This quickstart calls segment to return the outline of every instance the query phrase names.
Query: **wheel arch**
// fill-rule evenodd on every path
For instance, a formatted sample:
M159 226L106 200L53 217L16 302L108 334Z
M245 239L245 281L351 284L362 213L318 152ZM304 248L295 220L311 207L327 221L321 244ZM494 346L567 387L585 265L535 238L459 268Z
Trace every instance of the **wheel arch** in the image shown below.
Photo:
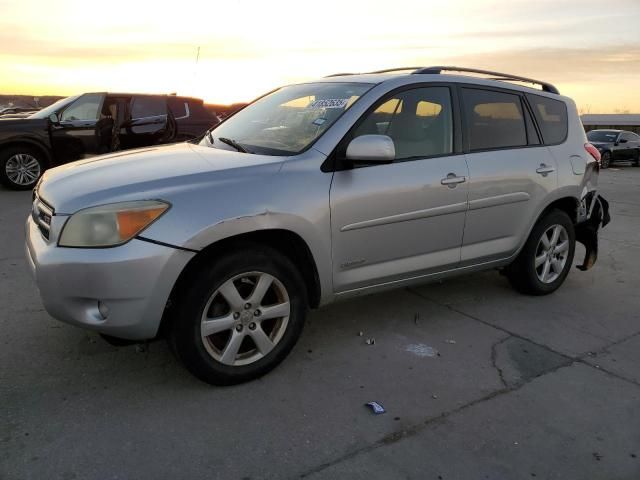
M42 154L46 162L48 168L49 167L53 166L53 157L51 151L46 146L41 144L40 142L24 138L17 140L11 140L1 143L0 144L0 151L21 146L35 149Z
M251 245L266 245L276 250L291 260L298 269L303 277L308 297L309 307L314 308L319 306L321 298L321 284L316 262L308 245L298 234L290 230L282 229L265 229L238 234L218 240L199 251L188 263L184 268L175 283L170 295L161 323L160 332L165 332L167 327L171 320L171 306L188 286L190 279L196 270L206 261L229 252L246 248Z
M517 257L524 247L532 232L536 224L546 215L551 211L555 209L558 209L568 214L574 225L577 223L578 210L580 205L580 200L576 197L565 192L565 194L552 200L544 206L535 218L530 224L517 249L514 253L510 255L509 259L513 260Z
M573 223L577 223L578 209L580 205L580 201L578 198L571 196L566 196L554 200L545 207L538 216L533 224L534 225L538 223L542 218L552 210L557 209L563 211L568 214Z

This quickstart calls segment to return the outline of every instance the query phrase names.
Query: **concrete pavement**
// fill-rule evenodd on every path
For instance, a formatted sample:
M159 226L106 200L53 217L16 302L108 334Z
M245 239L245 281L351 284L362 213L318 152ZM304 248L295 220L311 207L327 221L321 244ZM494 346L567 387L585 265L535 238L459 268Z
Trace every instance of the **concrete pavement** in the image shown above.
M30 193L0 191L0 479L16 479L347 478L484 479L640 479L640 275L640 168L620 168L601 172L601 192L611 201L613 222L601 234L601 256L593 270L583 273L574 269L561 289L548 297L528 297L517 294L497 272L486 272L439 283L351 300L312 313L299 344L281 366L261 380L234 387L215 388L195 380L179 365L163 342L118 348L108 345L96 335L52 320L43 309L23 258L23 221L30 209ZM376 416L363 406L372 399L383 404L388 413ZM366 338L375 338L375 345L365 345Z

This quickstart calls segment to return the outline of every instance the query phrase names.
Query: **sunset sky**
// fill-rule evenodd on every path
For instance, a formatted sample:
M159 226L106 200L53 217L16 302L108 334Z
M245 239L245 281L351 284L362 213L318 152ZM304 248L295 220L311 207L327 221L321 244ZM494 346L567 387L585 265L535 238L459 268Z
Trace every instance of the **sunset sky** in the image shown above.
M173 92L201 97L212 103L244 102L280 85L345 71L365 71L405 65L453 65L479 67L534 77L556 84L561 92L574 98L583 112L602 113L626 110L640 113L640 0L514 0L490 1L450 0L437 2L422 0L373 1L331 0L205 1L187 0L168 2L133 0L112 0L100 3L83 0L0 0L0 94L67 95L87 91ZM196 50L200 45L200 59L196 65Z

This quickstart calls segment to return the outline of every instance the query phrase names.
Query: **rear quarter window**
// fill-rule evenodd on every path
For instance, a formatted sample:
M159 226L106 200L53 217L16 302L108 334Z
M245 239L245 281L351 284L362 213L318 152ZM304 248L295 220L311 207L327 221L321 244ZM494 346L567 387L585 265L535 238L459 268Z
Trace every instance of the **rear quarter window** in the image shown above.
M469 141L469 149L473 151L525 146L527 145L527 135L521 101L519 95L479 89L462 88L465 116Z
M168 99L168 106L174 118L178 119L180 118L184 118L189 116L188 104L185 100L179 99Z
M566 106L564 102L533 94L525 94L531 106L536 120L539 127L545 144L550 145L562 143L566 139L568 127L567 110Z

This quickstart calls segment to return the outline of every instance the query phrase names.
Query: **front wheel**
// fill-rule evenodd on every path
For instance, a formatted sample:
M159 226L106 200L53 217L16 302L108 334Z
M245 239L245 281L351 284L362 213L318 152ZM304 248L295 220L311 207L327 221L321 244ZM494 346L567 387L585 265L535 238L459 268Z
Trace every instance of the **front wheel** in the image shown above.
M575 249L575 233L572 221L565 212L558 210L553 210L539 220L533 229L524 247L514 262L506 270L507 276L513 286L520 292L532 295L545 295L553 292L563 283L572 265Z
M601 167L602 169L606 169L610 167L612 157L610 152L604 152L601 156Z
M169 337L175 352L190 372L200 379L210 384L227 385L245 382L266 374L283 360L294 346L302 330L307 310L306 290L301 275L290 260L271 248L254 245L203 263L191 277L183 295L179 299Z
M45 162L40 153L28 147L10 147L0 152L0 183L11 189L18 190L25 190L32 189L35 185L45 169Z

